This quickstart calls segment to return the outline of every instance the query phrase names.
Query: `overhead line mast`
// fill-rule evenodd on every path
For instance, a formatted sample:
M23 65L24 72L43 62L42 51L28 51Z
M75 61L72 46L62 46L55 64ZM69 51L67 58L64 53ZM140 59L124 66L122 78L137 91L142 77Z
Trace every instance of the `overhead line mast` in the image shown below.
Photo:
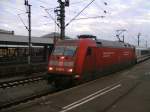
M60 34L60 39L63 39L61 40L65 39L65 7L69 7L69 0L58 0L59 5L54 11L57 15L58 16L57 19L60 23L60 31L61 29Z
M140 46L140 39L141 33L138 33L138 37L137 35L138 41L138 46Z
M25 0L24 6L25 4L27 11L26 13L28 13L28 29L27 27L29 37L28 48L28 64L31 64L31 6L28 2L28 0Z

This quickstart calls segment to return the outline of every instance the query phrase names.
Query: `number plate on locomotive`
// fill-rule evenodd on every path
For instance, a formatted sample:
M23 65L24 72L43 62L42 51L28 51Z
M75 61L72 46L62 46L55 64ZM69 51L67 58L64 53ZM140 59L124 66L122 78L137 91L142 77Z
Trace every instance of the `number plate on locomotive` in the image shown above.
M56 68L56 71L64 71L64 68Z

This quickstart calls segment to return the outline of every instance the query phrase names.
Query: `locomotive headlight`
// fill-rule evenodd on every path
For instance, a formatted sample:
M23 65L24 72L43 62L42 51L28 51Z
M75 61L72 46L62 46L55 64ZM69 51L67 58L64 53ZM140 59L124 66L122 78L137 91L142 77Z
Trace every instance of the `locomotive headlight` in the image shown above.
M73 71L72 67L71 69L68 69L68 72L72 72Z
M53 70L53 67L49 67L48 70L51 71Z
M62 60L66 57L63 56L59 58L63 59Z

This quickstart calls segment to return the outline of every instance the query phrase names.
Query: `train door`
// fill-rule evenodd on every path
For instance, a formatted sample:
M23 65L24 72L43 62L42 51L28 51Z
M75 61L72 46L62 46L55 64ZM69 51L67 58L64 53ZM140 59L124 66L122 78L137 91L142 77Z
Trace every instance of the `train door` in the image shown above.
M84 62L84 68L83 66L84 70L84 78L87 80L93 79L94 78L95 64L95 55L93 51L93 48L92 47L88 47L87 50Z

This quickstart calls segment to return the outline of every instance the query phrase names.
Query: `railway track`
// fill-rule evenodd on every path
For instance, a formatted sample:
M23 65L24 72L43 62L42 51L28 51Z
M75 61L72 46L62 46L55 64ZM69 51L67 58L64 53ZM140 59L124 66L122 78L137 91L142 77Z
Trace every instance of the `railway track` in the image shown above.
M13 80L8 81L0 82L0 89L3 91L11 89L9 88L13 89L14 86L15 88L18 87L18 89L20 85L25 86L25 87L32 86L32 87L34 86L36 82L40 83L44 81L46 76L47 76L46 73L41 73L40 75L34 74L34 76L32 76L24 78L20 78ZM40 92L35 92L31 94L20 97L17 97L16 99L16 97L12 100L7 101L0 104L0 110L10 108L10 107L19 105L19 104L27 102L33 100L37 98L39 98L43 96L45 96L49 94L51 94L59 90L57 90L57 89L50 85L48 89L40 90ZM33 83L33 86L32 85Z
M53 86L49 86L51 87L48 89L40 90L40 92L35 92L31 94L20 97L15 98L12 100L7 101L0 104L0 110L10 108L10 107L19 105L19 104L27 102L33 100L37 98L39 98L43 96L45 96L49 94L51 94L57 91ZM26 86L28 87L30 83L32 87L32 83L34 85L35 82L39 81L39 84L41 80L43 83L44 79L45 81L44 76L36 76L34 77L30 77L22 79L8 81L6 82L0 83L0 88L4 90L3 91L10 89L8 88L16 87L20 85Z
M43 80L45 79L43 78L47 76L44 74L40 74L42 75L34 76L33 76L22 78L17 79L3 82L0 82L0 88L6 89L5 88L15 87L19 85L23 85L29 83L38 81Z

